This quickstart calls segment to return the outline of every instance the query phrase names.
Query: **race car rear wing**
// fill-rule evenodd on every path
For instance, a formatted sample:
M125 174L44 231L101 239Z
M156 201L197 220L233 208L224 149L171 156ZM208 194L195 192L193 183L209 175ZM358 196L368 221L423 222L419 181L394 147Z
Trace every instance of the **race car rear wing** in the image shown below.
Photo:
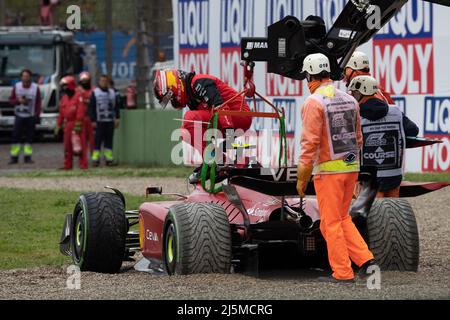
M237 176L230 179L230 184L236 185L269 195L274 196L297 196L298 194L296 187L296 180L279 180L279 181L267 179L263 179L246 175L240 175L242 176ZM400 197L416 197L450 186L450 182L416 182L402 181L400 188ZM316 195L313 182L310 182L305 192L306 195Z

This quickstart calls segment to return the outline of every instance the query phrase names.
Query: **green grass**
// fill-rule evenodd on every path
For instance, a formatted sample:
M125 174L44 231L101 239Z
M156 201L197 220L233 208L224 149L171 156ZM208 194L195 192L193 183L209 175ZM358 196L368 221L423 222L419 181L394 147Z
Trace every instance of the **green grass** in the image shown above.
M404 180L415 182L450 182L450 173L427 173L423 174L419 173L407 173L404 178Z
M0 188L0 269L26 268L35 266L50 265L60 265L70 262L70 258L62 255L59 251L59 241L64 221L65 213L71 213L79 196L79 192L49 191L41 191L17 189ZM145 197L126 195L128 209L137 207L145 201Z
M142 168L120 167L109 167L105 168L91 168L87 170L81 170L77 169L69 171L61 170L37 170L25 171L3 172L1 176L10 177L40 178L77 177L168 177L185 178L192 173L192 168L186 167L172 167Z

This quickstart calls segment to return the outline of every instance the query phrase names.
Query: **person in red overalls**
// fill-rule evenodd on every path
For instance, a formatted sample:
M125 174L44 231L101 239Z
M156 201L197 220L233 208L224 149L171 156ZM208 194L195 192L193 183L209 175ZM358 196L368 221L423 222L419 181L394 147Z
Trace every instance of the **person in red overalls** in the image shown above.
M164 108L170 101L174 108L179 109L186 107L191 109L184 114L182 128L185 133L182 137L183 140L191 145L203 155L207 143L203 137L212 115L211 108L219 106L230 99L237 95L236 91L221 80L211 75L203 74L188 73L180 70L157 70L153 86L155 96ZM224 135L227 147L234 141L235 131L239 129L245 131L250 128L252 121L252 116L229 116L221 115L218 119L218 128ZM226 109L233 111L240 111L242 102L241 99L236 99L225 106ZM190 180L193 184L199 175L200 168L197 168ZM248 105L244 102L242 110L246 112L250 111Z
M73 158L74 154L73 150L72 139L73 132L79 135L81 147L81 152L79 156L79 165L80 169L87 169L88 167L87 150L85 140L85 133L83 129L83 126L87 111L80 94L76 92L76 79L72 76L66 76L61 81L61 88L64 94L60 101L60 109L55 134L57 135L62 127L64 128L64 165L63 169L70 170L73 168Z
M85 71L79 74L79 85L77 91L81 96L83 100L84 105L87 107L93 91L94 89L91 83L91 75ZM92 121L87 113L83 125L86 138L86 146L92 155L94 148L94 129L92 125Z

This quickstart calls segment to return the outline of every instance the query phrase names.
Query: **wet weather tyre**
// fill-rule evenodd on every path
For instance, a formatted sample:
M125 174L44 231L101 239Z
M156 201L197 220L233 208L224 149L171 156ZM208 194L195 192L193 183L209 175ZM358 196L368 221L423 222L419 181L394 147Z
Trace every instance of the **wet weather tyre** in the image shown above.
M127 230L127 224L123 202L117 194L107 193L87 193L81 195L75 207L73 218L71 242L72 261L83 271L91 271L105 273L115 273L119 271L121 267L125 252L125 245Z
M375 201L367 218L367 239L369 247L382 270L413 271L417 271L419 262L419 237L417 224L413 210L408 201L401 199L380 199Z
M176 274L183 275L201 273L229 273L231 266L231 235L228 217L224 209L219 205L207 203L186 203L177 205L170 208L165 220L163 238L163 257L164 263L167 273L171 275Z

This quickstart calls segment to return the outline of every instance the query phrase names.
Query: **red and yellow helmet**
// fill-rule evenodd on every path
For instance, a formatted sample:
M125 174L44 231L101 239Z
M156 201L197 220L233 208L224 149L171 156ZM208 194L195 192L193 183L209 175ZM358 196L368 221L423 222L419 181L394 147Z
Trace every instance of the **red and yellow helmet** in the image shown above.
M169 101L170 101L173 107L177 109L184 108L187 104L187 99L185 78L185 74L183 71L175 70L157 70L155 76L153 84L153 88L155 96L158 100L161 105L165 108Z

